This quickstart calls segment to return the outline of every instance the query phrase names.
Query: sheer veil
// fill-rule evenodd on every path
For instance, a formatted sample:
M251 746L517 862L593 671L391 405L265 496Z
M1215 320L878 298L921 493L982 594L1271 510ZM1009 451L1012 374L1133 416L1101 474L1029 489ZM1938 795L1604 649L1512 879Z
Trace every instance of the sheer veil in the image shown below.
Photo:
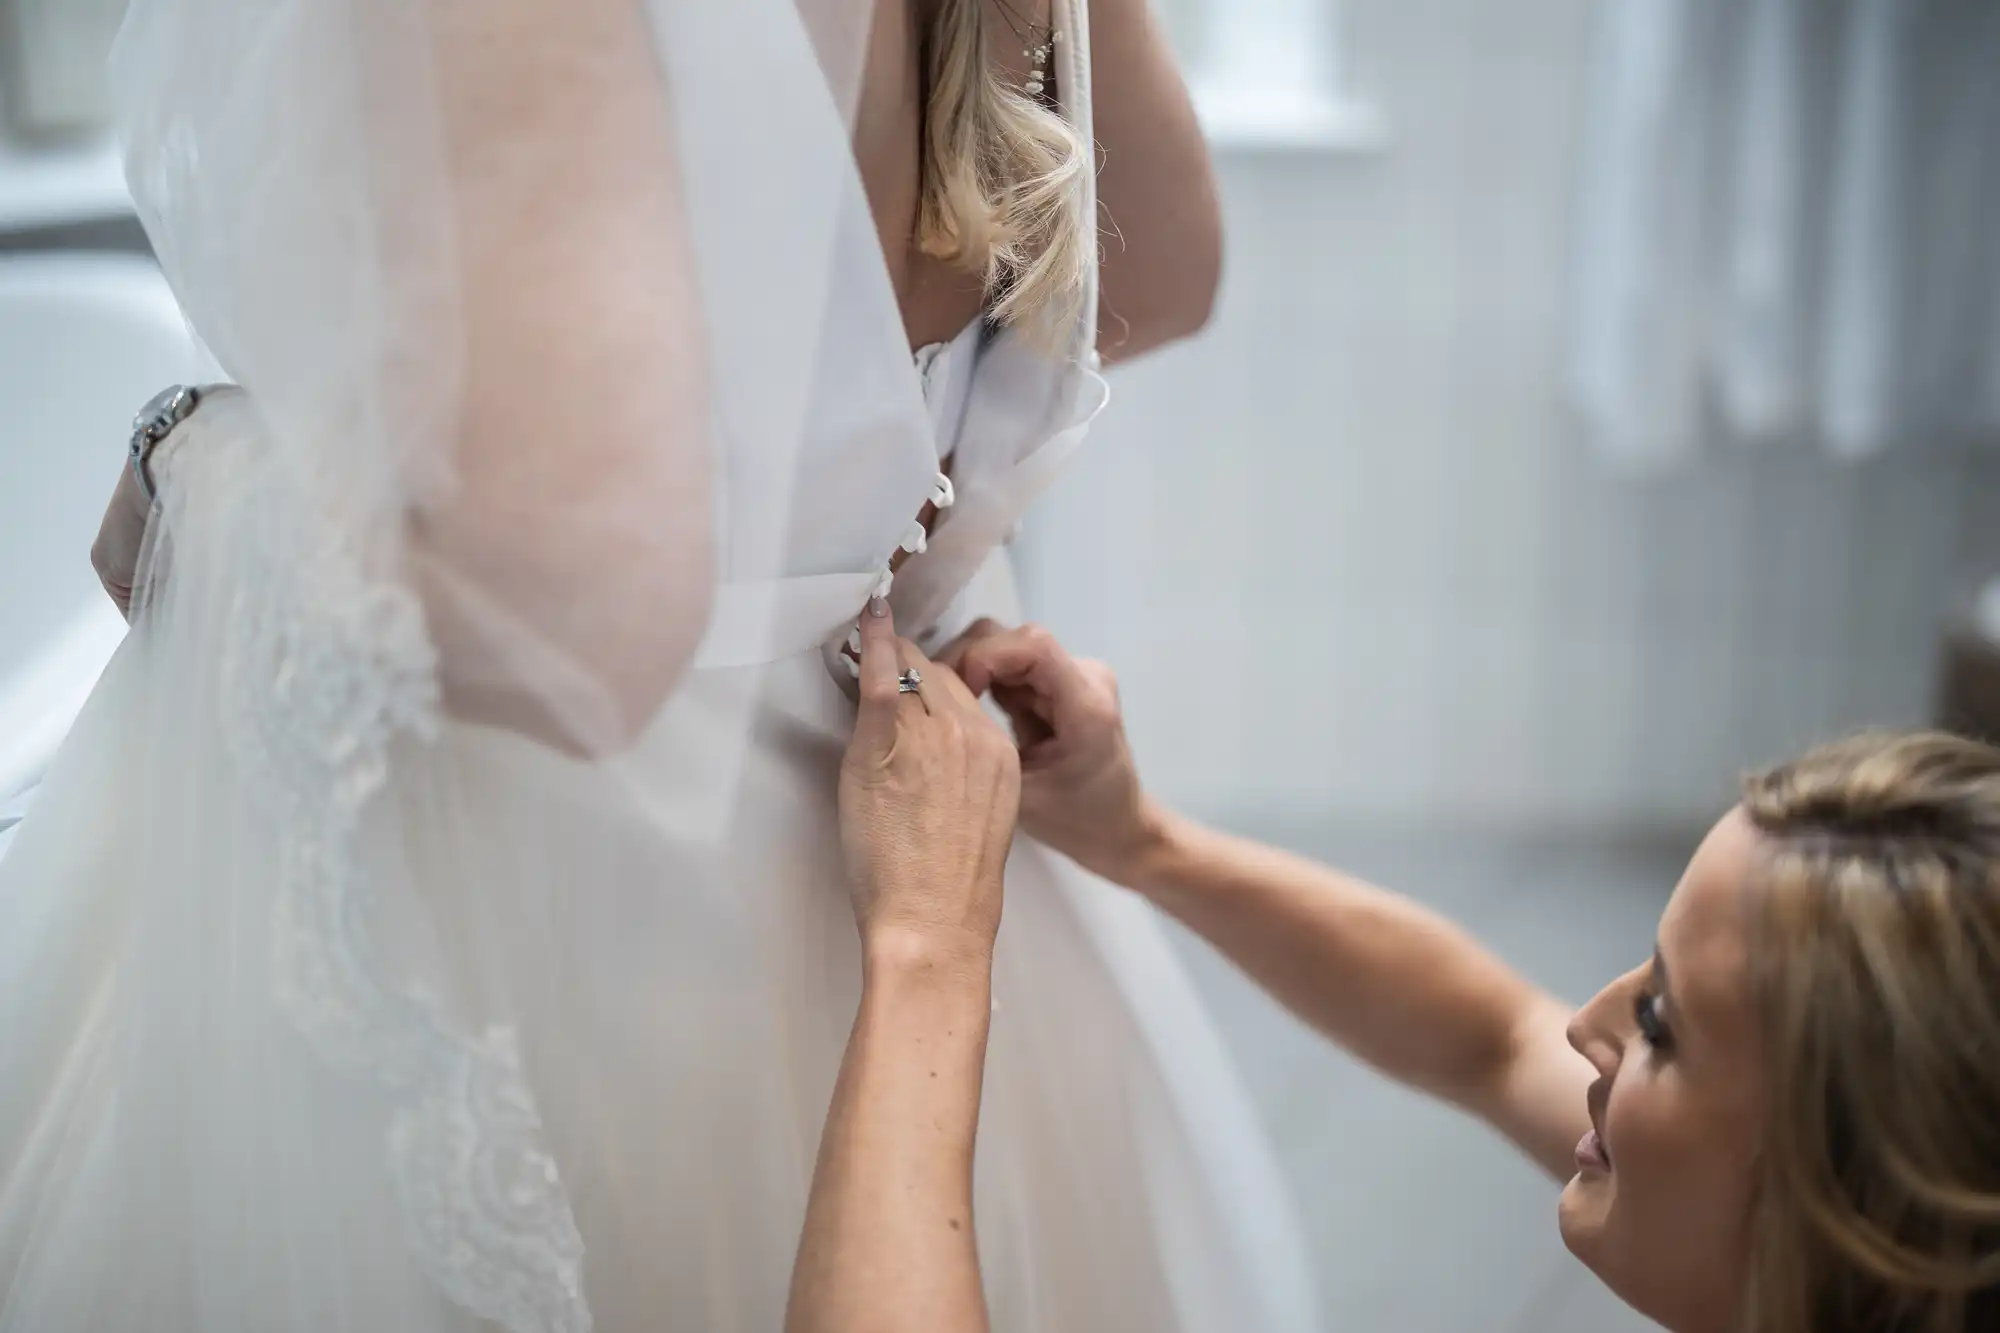
M195 330L241 392L215 395L175 444L139 616L0 872L0 1332L182 1330L206 1333L564 1333L654 1326L669 1307L706 1332L778 1328L786 1272L811 1155L789 1066L757 1057L795 1040L772 1001L777 923L721 869L768 663L840 635L935 482L934 443L848 141L872 5L844 0L134 0L115 60L130 178L149 235ZM692 1244L652 1244L684 1205L675 1185L711 1209Z

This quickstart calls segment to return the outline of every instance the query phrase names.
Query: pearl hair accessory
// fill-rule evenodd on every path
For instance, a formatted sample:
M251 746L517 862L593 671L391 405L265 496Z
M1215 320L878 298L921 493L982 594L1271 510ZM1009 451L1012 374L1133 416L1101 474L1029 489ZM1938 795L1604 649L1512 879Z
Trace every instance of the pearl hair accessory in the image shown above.
M1061 39L1061 34L1053 25L1036 23L1026 17L1007 0L994 0L1002 16L1018 38L1027 44L1021 53L1033 63L1023 86L1026 93L1039 100L1050 101L1053 97L1048 69L1053 48Z

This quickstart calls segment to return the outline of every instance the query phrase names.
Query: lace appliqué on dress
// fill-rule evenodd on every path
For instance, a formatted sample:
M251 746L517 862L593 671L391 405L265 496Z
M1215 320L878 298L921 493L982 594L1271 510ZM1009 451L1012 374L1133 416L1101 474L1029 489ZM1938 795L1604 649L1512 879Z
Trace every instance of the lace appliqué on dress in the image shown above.
M456 1303L510 1329L583 1333L591 1321L581 1286L582 1247L555 1162L540 1146L540 1121L523 1078L513 1033L496 1027L467 1057L450 1063L449 1077L431 1081L421 1102L397 1117L390 1141L404 1204L421 1250L431 1261L433 1276Z
M325 511L315 487L253 431L216 430L190 451L165 501L184 513L196 495L210 532L226 533L228 568L244 571L227 618L220 682L227 738L280 830L282 878L274 900L273 985L279 1005L331 1067L379 1082L394 1102L384 1149L417 1260L453 1303L514 1333L590 1333L591 1318L581 1285L582 1244L554 1160L541 1145L540 1123L512 1032L500 1028L476 1036L457 1029L435 1006L384 975L364 925L369 888L356 839L365 807L388 780L390 747L399 737L434 738L439 714L435 656L415 593L397 578L374 573L357 534ZM190 531L189 519L174 518L168 531Z

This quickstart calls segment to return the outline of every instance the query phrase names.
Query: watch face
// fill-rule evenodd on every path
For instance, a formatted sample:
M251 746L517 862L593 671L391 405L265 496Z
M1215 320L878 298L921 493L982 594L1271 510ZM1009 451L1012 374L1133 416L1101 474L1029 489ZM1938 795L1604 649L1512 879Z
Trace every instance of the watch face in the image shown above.
M176 410L186 392L184 386L174 385L163 390L148 401L134 421L134 430L139 431L170 425L179 420L181 414Z

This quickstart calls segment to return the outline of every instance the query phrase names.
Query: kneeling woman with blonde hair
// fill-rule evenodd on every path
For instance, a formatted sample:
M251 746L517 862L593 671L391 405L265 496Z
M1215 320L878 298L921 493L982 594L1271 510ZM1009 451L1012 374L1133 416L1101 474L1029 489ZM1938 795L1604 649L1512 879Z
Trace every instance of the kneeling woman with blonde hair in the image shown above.
M1477 1114L1564 1184L1557 1217L1568 1248L1621 1298L1674 1333L1963 1333L2000 1328L2000 750L1939 734L1862 736L1753 776L1695 854L1663 915L1652 956L1576 1011L1545 995L1456 927L1411 902L1295 857L1197 827L1146 798L1132 765L1109 672L1071 659L1044 632L977 626L933 667L876 621L866 644L875 683L847 762L842 806L870 972L826 1138L793 1290L792 1333L984 1329L967 1166L977 1117L987 974L1017 787L1021 821L1034 835L1189 924L1310 1023L1386 1074ZM1014 720L1020 756L973 702L989 690ZM909 666L922 677L921 694L897 693L895 672Z

